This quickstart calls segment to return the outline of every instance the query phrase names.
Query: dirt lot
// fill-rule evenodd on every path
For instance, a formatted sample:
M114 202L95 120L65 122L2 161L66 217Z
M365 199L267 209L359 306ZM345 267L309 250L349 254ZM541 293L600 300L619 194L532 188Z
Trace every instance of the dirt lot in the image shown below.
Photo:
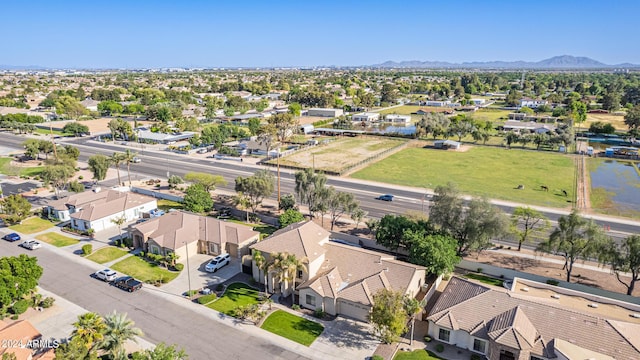
M582 127L587 129L590 125L590 124L598 121L606 123L610 123L618 130L622 130L626 131L628 128L624 123L624 115L620 114L587 114L587 119Z

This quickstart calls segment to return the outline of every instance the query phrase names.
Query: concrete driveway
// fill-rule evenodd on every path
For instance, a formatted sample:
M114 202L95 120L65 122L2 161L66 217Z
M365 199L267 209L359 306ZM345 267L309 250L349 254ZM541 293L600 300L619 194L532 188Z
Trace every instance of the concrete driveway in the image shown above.
M185 258L179 261L185 265L185 269L180 273L178 277L169 283L161 287L162 290L177 295L181 295L189 289L189 281L188 277L190 274L191 290L198 290L204 287L220 284L233 277L241 271L241 260L236 258L231 258L230 263L214 273L209 273L204 270L206 263L215 256L203 254L195 254L189 256L189 271L187 271L187 262Z

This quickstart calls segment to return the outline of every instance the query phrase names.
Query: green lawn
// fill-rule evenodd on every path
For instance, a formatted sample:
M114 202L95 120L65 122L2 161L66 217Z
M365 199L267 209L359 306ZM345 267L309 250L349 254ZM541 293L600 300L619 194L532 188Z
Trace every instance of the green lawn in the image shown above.
M63 247L76 244L80 241L79 240L69 237L63 235L55 232L50 232L36 236L36 240L37 239L58 247Z
M4 157L5 158L0 158L0 174L10 175L15 176L27 176L31 177L36 176L40 174L44 168L44 166L24 167L11 166L10 163L13 159Z
M267 224L253 224L244 222L240 220L234 219L228 219L227 221L243 225L250 227L254 230L260 232L260 238L268 236L272 234L276 231L279 230L275 227Z
M419 350L415 350L412 352L399 351L394 358L394 360L434 360L443 359L431 352L421 349Z
M464 276L464 277L482 282L482 283L495 286L502 287L503 283L503 279L498 279L479 274L473 273L469 273L465 275Z
M36 128L35 133L45 135L49 135L52 133L57 136L62 136L66 137L68 136L72 136L72 134L67 134L63 132L60 130L53 130L40 128Z
M217 300L205 306L227 315L234 316L235 309L239 307L259 303L259 294L258 290L253 288L246 284L242 283L232 283L227 288L224 294Z
M483 121L491 121L494 125L504 123L508 118L508 114L513 112L513 111L497 109L489 108L482 108L472 114L473 119Z
M455 183L464 194L514 201L522 203L564 208L570 206L568 200L573 199L574 167L573 159L569 156L553 152L474 146L465 152L418 148L407 148L350 175L354 178L378 181L388 183L433 189L439 185L444 185L448 182ZM549 191L545 192L540 190L542 185L548 186ZM568 191L568 197L563 196L561 189ZM515 189L521 184L525 186L524 190Z
M178 272L173 272L166 269L150 263L137 256L131 256L113 265L112 269L125 274L132 276L141 281L149 283L157 281L161 279L165 279L165 282L170 282L178 276Z
M90 255L86 257L88 259L100 264L106 263L117 259L127 254L129 252L116 247L110 246L106 246L94 252Z
M25 220L20 224L11 226L10 229L20 233L27 234L31 234L40 232L50 228L55 225L51 222L38 217L32 217Z
M160 209L166 212L170 209L173 209L180 210L184 208L184 204L182 203L164 199L158 199L157 201L158 209Z
M263 329L291 340L306 346L310 346L323 331L324 327L319 323L305 319L282 310L276 310L266 319L261 327Z

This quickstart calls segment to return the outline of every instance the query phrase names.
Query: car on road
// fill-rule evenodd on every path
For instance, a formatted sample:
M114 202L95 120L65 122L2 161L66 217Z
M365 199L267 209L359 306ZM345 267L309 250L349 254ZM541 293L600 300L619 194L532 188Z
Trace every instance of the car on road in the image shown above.
M139 281L130 276L126 276L124 277L118 278L113 281L112 284L117 287L121 289L125 290L129 292L133 292L141 289L142 287L142 282Z
M41 243L38 242L34 240L27 240L20 244L21 247L31 250L34 250L42 247Z
M100 270L95 273L95 277L106 282L110 282L114 281L117 277L117 276L116 272L110 269L102 269L104 270Z
M394 195L388 194L383 194L385 195L381 195L374 199L377 199L375 200L389 201L393 201Z
M3 236L3 239L10 242L13 242L21 240L21 237L16 233L11 233Z
M133 163L140 163L141 161L142 160L138 157L134 157L132 160Z
M230 255L228 254L222 254L215 257L208 262L205 266L205 271L210 272L215 272L230 262Z

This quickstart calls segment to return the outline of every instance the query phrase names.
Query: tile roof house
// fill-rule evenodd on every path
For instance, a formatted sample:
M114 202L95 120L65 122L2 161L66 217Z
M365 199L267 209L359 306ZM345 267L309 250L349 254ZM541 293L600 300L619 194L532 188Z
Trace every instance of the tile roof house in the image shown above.
M135 248L143 248L145 252L166 255L170 252L174 252L182 259L186 259L187 253L192 254L198 253L216 255L228 252L231 256L240 258L250 253L249 246L259 240L259 233L248 226L222 221L217 219L179 211L174 211L161 216L130 227L129 232Z
M91 229L95 231L99 231L116 226L111 220L125 216L126 221L130 221L141 217L142 213L152 210L157 208L157 202L155 198L126 191L108 190L101 190L97 189L93 191L87 191L69 196L61 199L50 201L45 208L45 212L49 215L63 221L70 221L72 228L83 231Z
M453 277L432 307L428 310L429 334L432 338L485 355L489 360L590 359L615 359L640 360L640 320L632 316L640 307L636 305L534 282L515 279L511 290L478 284L461 278Z
M5 359L5 357L11 359L13 354L16 360L49 360L55 359L54 349L50 348L44 347L38 342L43 338L40 333L29 321L23 320L17 321L10 324L0 320L0 338L2 341L2 346L0 346L0 358ZM44 342L41 344L48 344L48 342Z
M267 281L270 292L281 292L285 297L297 291L299 305L313 310L320 309L331 315L343 315L363 321L367 321L367 317L373 304L373 295L378 291L385 288L401 292L410 296L416 296L424 282L426 272L424 267L395 260L393 256L335 242L330 241L330 233L311 221L293 224L276 232L266 239L251 246L254 251L260 251L269 263L274 254L284 252L295 255L297 259L302 260L306 270L297 272L295 279L295 289L286 278L279 283L276 272L268 271ZM264 284L264 273L256 267L254 261L253 268L254 280Z

